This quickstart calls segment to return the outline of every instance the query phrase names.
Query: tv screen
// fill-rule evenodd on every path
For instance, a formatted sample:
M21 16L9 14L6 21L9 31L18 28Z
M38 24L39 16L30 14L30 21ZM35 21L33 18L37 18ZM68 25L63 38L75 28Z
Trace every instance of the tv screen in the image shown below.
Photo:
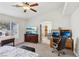
M32 26L28 26L27 28L26 26L26 34L37 34L37 27Z
M59 37L60 33L58 32L54 32L53 31L52 36L57 37Z
M71 37L71 32L65 31L66 32L61 32L61 36L66 37L66 38Z

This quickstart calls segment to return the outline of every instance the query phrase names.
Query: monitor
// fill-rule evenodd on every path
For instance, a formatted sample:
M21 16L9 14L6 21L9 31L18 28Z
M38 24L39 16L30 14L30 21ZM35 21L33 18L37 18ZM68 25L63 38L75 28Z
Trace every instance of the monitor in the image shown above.
M69 31L63 31L62 33L61 31L61 36L65 37L66 38L72 37L71 36L71 32Z
M60 35L60 33L58 32L53 32L52 35L54 37L59 37Z

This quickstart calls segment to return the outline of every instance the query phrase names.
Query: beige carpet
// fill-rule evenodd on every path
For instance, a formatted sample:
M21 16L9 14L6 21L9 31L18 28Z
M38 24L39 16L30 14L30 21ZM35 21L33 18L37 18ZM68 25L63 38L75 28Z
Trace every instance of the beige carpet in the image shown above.
M38 53L40 57L75 57L75 56L71 50L67 49L64 50L66 54L64 55L58 56L58 52L56 50L53 54L52 52L53 48L52 50L48 44L40 43L34 44L36 43L24 43L22 44L21 44L15 47L20 47L24 45L27 46L34 47L36 49L36 53Z

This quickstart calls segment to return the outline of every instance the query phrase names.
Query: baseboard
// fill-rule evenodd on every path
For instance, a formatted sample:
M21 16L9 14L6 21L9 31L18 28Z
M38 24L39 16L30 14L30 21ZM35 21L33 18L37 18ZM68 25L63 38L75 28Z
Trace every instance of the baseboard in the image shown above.
M78 55L74 50L74 54L77 58L78 56Z

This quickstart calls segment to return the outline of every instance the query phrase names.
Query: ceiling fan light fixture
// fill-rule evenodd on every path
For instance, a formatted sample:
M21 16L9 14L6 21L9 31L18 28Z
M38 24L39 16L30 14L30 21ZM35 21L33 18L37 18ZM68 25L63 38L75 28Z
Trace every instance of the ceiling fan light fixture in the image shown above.
M23 8L29 10L31 8L28 6L23 6Z
M30 10L34 12L38 12L32 7L38 6L38 3L30 4L28 2L24 2L22 3L14 5L17 7L20 7L24 9L24 12L26 12L26 10Z

